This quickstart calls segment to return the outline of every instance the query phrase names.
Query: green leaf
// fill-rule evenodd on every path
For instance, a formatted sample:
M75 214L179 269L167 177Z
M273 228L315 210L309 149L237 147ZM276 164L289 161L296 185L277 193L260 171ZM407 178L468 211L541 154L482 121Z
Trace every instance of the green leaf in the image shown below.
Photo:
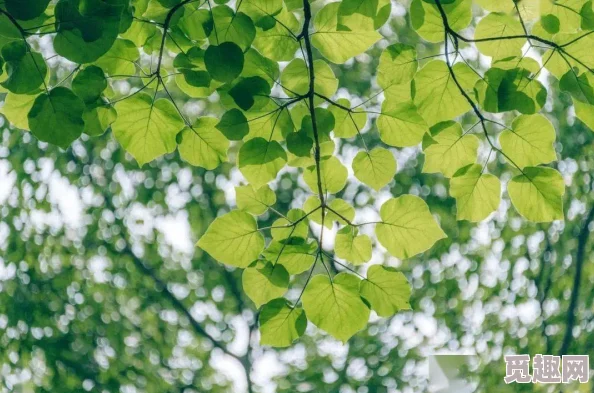
M227 161L227 150L229 146L229 141L225 138L223 134L216 129L218 119L211 117L200 117L195 122L192 127L187 126L181 132L181 141L178 147L179 152L182 159L195 166L199 166L209 170L215 169L220 164Z
M288 273L292 275L303 273L311 267L315 261L315 253L317 250L317 245L313 242L306 242L303 238L292 237L282 241L284 242L272 241L262 255L268 260L276 264L284 266Z
M381 206L380 213L382 222L376 225L376 234L380 244L386 248L391 255L401 259L409 258L429 249L439 240L447 237L431 214L427 205L421 198L411 195L404 195L397 198L390 199Z
M267 98L270 94L270 86L266 80L258 76L243 78L229 90L229 94L240 108L245 111L250 110L254 105L256 99L263 97Z
M125 150L131 154L141 166L164 154L173 152L176 147L176 135L184 128L184 123L171 102L165 99L159 99L153 102L152 97L143 93L139 93L119 102L114 106L119 116L112 126L112 130L115 137Z
M65 149L75 140L80 136L84 128L83 113L85 109L82 101L69 89L62 87L56 87L49 92L39 95L36 99L28 115L28 120L31 131L38 140L53 144Z
M401 310L411 310L409 301L411 293L411 289L405 276L401 273L392 268L378 265L372 265L367 272L367 279L361 281L360 290L361 294L369 303L374 311L381 317L389 317Z
M428 137L430 141L424 148L425 158L423 169L423 173L441 173L448 178L452 177L457 170L463 167L476 162L479 144L479 139L474 135L463 135L461 124L452 121L440 123L431 128L431 137Z
M1 109L1 113L5 115L9 122L16 127L23 130L29 130L28 114L34 103L37 96L36 95L16 94L9 92L4 99L4 105Z
M186 5L184 14L177 23L177 25L188 38L195 41L206 39L212 32L214 24L212 14L206 9L194 8L190 5Z
M241 52L246 51L251 45L254 40L256 34L256 30L251 18L242 12L234 13L232 9L225 5L219 6L212 9L213 23L214 27L209 37L210 47L219 45L222 51L231 47L229 46L224 46L223 43L234 43L240 48ZM233 57L229 54L227 58L232 59Z
M458 87L450 74L447 64L440 60L433 60L426 64L416 75L414 79L414 103L418 109L419 113L429 125L432 125L444 121L453 119L465 113L471 109L470 105L466 99L461 93ZM458 81L465 91L471 94L478 77L470 67L464 63L457 63L453 66L453 70L456 75Z
M347 26L339 25L338 20L338 9L341 3L330 3L320 10L315 17L314 24L315 32L311 38L312 44L330 61L338 64L342 64L351 58L364 52L383 37L373 29L373 23L372 19L368 18L371 23L371 27L366 27L366 23L362 23L359 17L353 22L349 22Z
M104 103L100 100L96 102L88 105L87 106L83 114L83 118L85 125L83 132L90 136L97 136L101 135L114 123L117 118L117 112L112 106Z
M559 83L559 86L561 90L569 92L573 98L589 104L594 104L594 79L589 72L585 72L580 75L573 68L563 75Z
M284 140L288 134L294 131L294 124L290 116L289 111L285 109L279 110L277 105L270 100L267 105L261 108L244 113L247 120L247 124L249 128L249 134L243 139L263 138L267 140L280 141Z
M398 43L389 46L382 52L377 70L377 82L380 87L385 89L393 85L397 85L409 82L413 79L418 67L417 55L414 47L407 45Z
M54 39L53 45L56 53L76 63L89 63L98 59L109 51L119 34L120 22L124 7L124 2L107 2L99 0L60 0L55 8L56 28L57 33Z
M238 166L241 172L250 183L257 187L265 184L275 179L278 173L285 165L287 161L287 157L286 153L280 144L275 141L268 141L263 138L254 138L246 142L239 150L238 162Z
M220 45L211 45L207 48L204 56L204 60L206 67L212 78L222 82L230 82L237 78L242 73L244 62L244 56L241 48L236 44L232 42L225 42Z
M309 228L308 220L305 212L300 209L292 209L287 213L286 218L279 218L273 223L271 231L272 238L277 241L282 241L291 238L296 238L307 239Z
M342 199L337 198L332 200L327 206L334 211L327 211L328 221L336 221L342 225L346 225L347 223L345 219L351 222L355 219L355 211L354 207Z
M301 130L301 131L290 133L287 137L287 147L288 151L295 155L299 157L306 157L310 156L313 145L313 140L309 137L307 132Z
M286 66L281 75L281 84L287 95L291 96L308 94L309 88L309 72L306 64L303 59L295 59ZM314 88L316 92L327 97L331 97L336 91L338 87L338 81L329 65L324 60L314 60L314 67L315 73Z
M205 251L218 261L225 264L237 267L244 268L248 266L257 259L264 248L264 237L259 233L256 220L253 216L246 212L235 210L217 218L212 222L205 233L198 241L197 246Z
M544 106L547 96L547 92L544 86L536 79L534 79L530 70L522 68L516 68L505 70L494 68L487 71L483 80L478 81L476 88L478 100L487 112L497 113L516 110L524 114L532 114L537 112Z
M3 46L1 51L2 57L5 62L5 68L7 75L7 79L0 84L12 93L21 94L26 94L35 91L43 84L48 72L46 64L41 54L32 51L28 45L23 41L13 41Z
M365 126L367 122L367 115L363 110L353 109L349 112L342 108L333 105L328 108L335 120L334 131L334 136L341 138L351 138L357 136ZM350 100L341 98L336 101L336 103L346 108L351 108Z
M366 235L358 235L358 230L354 227L350 226L346 226L337 233L335 240L335 253L339 258L344 259L353 264L358 265L370 261L372 254L372 246L371 239Z
M260 345L269 345L275 347L288 347L297 339L303 335L307 326L307 319L301 307L293 307L284 299L276 299L264 305L259 314L260 332L261 335L260 340Z
M135 62L139 56L139 52L134 42L127 40L117 39L109 51L93 63L100 67L109 75L134 75L136 68Z
M574 99L573 102L575 110L576 117L587 126L590 130L594 131L594 106Z
M242 186L235 187L236 195L236 203L238 208L255 215L260 215L266 212L270 207L276 203L276 195L272 189L267 185L262 186L256 189L250 185Z
M410 16L412 27L421 37L427 41L435 43L442 42L445 35L443 22L439 10L434 1L413 0L410 6ZM454 31L459 32L468 26L472 19L472 0L458 0L454 1L441 1L443 8L448 18L449 25Z
M388 99L383 102L381 113L377 120L377 125L381 140L388 145L400 147L406 147L418 145L422 140L429 127L425 121L419 114L417 109L412 102L399 102Z
M288 61L292 60L296 52L299 48L299 44L291 33L292 31L295 35L295 32L300 29L300 24L292 12L287 12L284 8L279 14L275 15L276 23L272 28L265 30L258 29L253 45L261 54L275 61Z
M502 132L499 137L499 142L504 153L517 165L521 168L528 166L534 166L551 162L557 159L554 146L556 136L554 128L550 121L544 116L540 114L532 115L520 115L514 119L511 129L507 129Z
M390 182L395 176L397 168L397 163L392 153L386 149L379 147L368 152L360 151L354 159L352 166L356 177L363 183L378 191Z
M266 80L271 88L275 86L280 74L278 63L267 58L261 55L257 50L251 48L245 53L244 66L241 76L246 77L252 77L257 76Z
M258 261L255 266L246 268L243 272L242 277L243 288L245 292L258 308L272 300L281 297L287 291L289 283L289 274L282 265L272 265L271 263Z
M302 298L303 307L309 320L315 325L345 343L356 333L365 327L369 318L370 311L359 295L359 279L352 275L345 273L338 273L331 282L326 275L317 275L312 278L304 291Z
M564 219L563 210L563 196L565 192L565 186L563 178L559 172L551 168L541 167L525 167L521 175L512 178L508 184L507 189L512 203L519 213L528 220L536 222L548 222Z
M522 36L525 34L520 21L513 17L505 14L495 13L490 13L477 24L474 39L477 40L514 36ZM493 57L495 59L501 59L513 56L520 56L522 48L526 41L524 37L513 39L496 39L479 42L476 44L479 51L484 55Z
M501 185L499 179L495 176L483 173L483 168L477 164L472 164L459 170L450 181L450 193L452 197L456 198L457 212L457 220L467 220L473 222L479 222L485 219L498 208L501 198Z
M91 103L96 101L107 87L107 81L104 72L100 67L94 66L89 66L78 73L74 78L72 82L72 89L76 95L86 103Z
M329 192L333 194L337 193L345 187L347 181L348 173L346 168L337 157L332 156L328 158L320 161L320 173L322 192ZM303 176L304 180L313 193L318 193L318 178L316 168L317 167L313 166L307 168L304 172Z
M43 14L51 0L29 0L25 1L21 0L5 0L4 5L9 14L13 16L15 19L22 20L30 20L35 18Z
M316 223L320 225L324 224L327 229L332 229L332 220L325 220L327 210L322 211L321 206L321 201L317 195L311 195L305 202L303 206L304 211L309 214L309 220Z
M238 109L234 108L224 113L219 122L215 127L224 134L227 139L236 141L242 139L247 135L249 131L249 127L245 115Z

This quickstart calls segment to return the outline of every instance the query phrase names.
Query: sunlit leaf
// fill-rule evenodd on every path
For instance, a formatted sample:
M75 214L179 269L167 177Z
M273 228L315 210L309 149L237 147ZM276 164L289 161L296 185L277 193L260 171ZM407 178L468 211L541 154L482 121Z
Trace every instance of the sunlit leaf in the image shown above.
M426 203L417 196L409 195L404 195L397 198L390 199L382 205L380 212L381 222L376 227L376 233L379 241L388 251L392 255L401 259L409 258L427 250L436 242L446 236L432 215Z
M302 297L303 307L309 320L315 325L341 341L345 342L360 330L365 327L369 318L370 310L361 299L359 295L359 278L346 273L340 273L334 277L332 281L325 275L317 275L312 278L305 290Z
M256 260L264 248L264 237L259 233L257 223L254 217L246 212L236 210L219 217L212 222L205 233L199 240L197 245L218 261L232 266L241 267L246 267Z

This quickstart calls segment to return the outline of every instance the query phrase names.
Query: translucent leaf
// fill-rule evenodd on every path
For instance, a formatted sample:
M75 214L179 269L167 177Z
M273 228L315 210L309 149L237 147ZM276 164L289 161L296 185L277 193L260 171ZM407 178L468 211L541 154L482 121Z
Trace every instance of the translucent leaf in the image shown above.
M351 222L355 219L355 211L354 207L347 202L339 198L331 200L328 206L332 211L328 211L328 221L336 221L343 225L347 225L347 221L345 219Z
M286 269L289 274L293 275L303 273L311 267L315 261L315 254L317 250L317 245L313 242L307 242L302 238L292 237L281 242L277 241L272 241L262 255L274 264L282 265Z
M252 214L258 215L262 214L268 210L268 208L276 203L276 195L272 189L267 185L262 186L256 189L250 185L242 186L235 187L236 197L236 203L239 209L244 210Z
M574 100L573 102L575 110L576 116L579 120L583 122L590 130L594 131L594 106L586 103L584 103L578 100Z
M309 231L308 220L304 211L300 209L292 209L287 213L286 218L280 218L275 221L274 222L271 230L272 238L277 241L281 241L292 238L297 238L306 239Z
M164 154L173 152L176 147L176 135L183 129L184 124L172 103L165 99L159 99L153 102L152 97L143 93L139 93L119 102L114 106L119 116L112 126L112 130L115 137L125 150L131 154L141 166Z
M393 85L397 85L409 82L413 79L418 67L417 56L415 48L408 45L398 43L389 46L382 52L377 70L377 82L379 86L385 89Z
M177 25L188 38L192 40L205 40L212 32L214 26L212 14L206 9L194 8L192 4L184 6L185 12L178 22Z
M372 265L367 272L367 279L361 281L360 288L361 296L365 298L369 303L374 311L381 317L389 317L401 310L410 310L410 306L409 301L411 293L411 289L404 274L392 268L378 265Z
M527 167L523 169L523 174L517 176L511 179L507 187L508 193L513 205L522 216L531 221L538 222L550 222L556 220L563 220L564 216L563 211L563 202L562 198L565 192L565 186L564 181L560 173L552 168L540 167Z
M341 3L330 3L320 10L315 17L314 23L315 33L311 36L312 44L329 60L335 63L342 64L351 58L364 52L383 37L373 29L373 24L370 28L359 22L359 20L352 22L347 26L339 26L338 21L338 9Z
M333 156L320 161L320 172L322 191L324 192L337 193L345 187L348 175L348 171L338 158ZM313 193L318 193L318 178L315 166L305 169L303 176L304 180Z
M554 128L550 121L545 116L538 114L533 115L520 115L514 119L511 129L507 129L502 132L499 137L500 144L503 151L513 162L521 168L528 166L535 166L541 164L545 164L556 160L556 155L554 147L556 136Z
M33 94L28 95L24 94L16 94L9 92L4 99L4 105L1 109L1 113L5 115L9 122L16 127L23 130L30 130L28 116L30 110L37 96Z
M70 90L64 87L56 87L48 93L43 93L37 97L28 115L28 120L31 131L38 140L53 144L65 149L75 140L80 136L84 128L84 122L82 117L84 110L84 103Z
M445 35L443 23L438 7L432 2L421 0L413 0L410 6L410 17L412 26L419 35L427 41L436 43L444 40ZM451 28L457 32L465 28L470 24L472 17L472 13L471 8L472 4L472 0L457 0L452 2L442 1L442 6L447 16Z
M397 198L390 199L381 206L380 213L382 222L376 225L376 234L380 244L386 248L391 255L401 259L406 259L423 252L432 247L437 241L447 237L431 214L427 205L421 198L411 195L404 195Z
M288 288L289 282L289 274L282 265L272 265L271 263L258 261L255 265L247 268L243 271L242 278L243 289L248 296L255 304L257 308L274 299L284 295Z
M238 166L241 172L250 183L257 187L265 184L275 179L278 173L285 165L287 161L287 157L286 153L280 144L275 141L268 141L263 138L254 138L246 142L239 150L238 162Z
M242 53L250 47L256 35L256 30L251 18L242 12L235 13L231 8L225 5L212 8L213 24L213 28L209 37L210 46L219 46L223 49L227 50L231 46L223 46L223 43L234 43L240 48ZM228 58L232 58L229 54Z
M441 173L448 178L453 176L456 171L463 167L476 162L478 152L479 140L475 135L463 134L462 128L460 124L452 121L440 123L431 128L431 137L427 136L427 140L424 144L425 161L423 168L423 173Z
M303 335L307 326L307 319L301 307L293 307L284 299L276 299L264 305L259 314L260 332L261 335L260 340L260 345L269 345L275 347L288 347L297 339Z
M220 131L215 128L219 120L213 117L200 117L194 123L192 127L186 126L181 132L181 141L178 147L179 152L182 159L195 166L199 166L209 170L215 169L220 164L227 161L227 150L229 146L229 142Z
M355 157L352 164L355 176L363 183L378 191L392 180L397 171L397 164L393 155L389 150L379 147L368 152L360 151Z
M105 104L101 99L96 102L91 104L88 104L83 114L83 118L85 125L83 132L90 136L97 136L101 135L114 123L117 118L117 112L111 105Z
M418 145L429 128L424 119L420 116L416 107L412 102L399 102L388 99L382 103L381 115L377 118L377 125L381 140L388 145L400 147L405 147Z
M474 37L475 40L496 38L510 36L521 36L525 34L520 21L509 15L496 13L491 13L479 21L477 25ZM525 37L515 39L496 39L480 42L476 44L479 51L483 54L498 59L520 55L521 50L526 41Z
M246 212L235 210L217 218L212 222L205 233L199 240L197 245L218 261L225 264L242 268L249 266L252 262L256 260L264 248L264 237L259 233L256 220L253 216Z
M139 57L139 51L136 45L131 40L117 39L108 51L96 61L93 63L100 67L109 75L135 75L136 66L135 62Z
M286 93L290 96L307 94L309 90L309 72L306 64L303 59L295 59L286 66L281 75L281 83ZM338 87L338 81L329 65L322 60L315 60L314 65L315 73L314 88L316 92L327 97L331 97L336 91Z
M544 86L537 80L532 77L531 71L523 68L516 68L505 70L497 68L492 68L487 71L483 80L478 81L476 88L479 102L487 112L497 113L516 110L524 114L532 114L537 112L544 106L547 96L547 92Z
M457 216L457 220L467 220L473 222L479 222L485 219L498 208L501 198L501 185L499 179L495 176L483 173L483 168L477 164L472 164L461 169L450 179L450 193L452 197L456 198Z
M350 226L346 226L337 233L335 240L335 252L336 256L356 265L362 264L369 261L371 259L372 251L372 246L371 239L366 235L358 235L358 230L354 227Z
M458 87L453 79L445 62L440 60L433 60L426 64L416 75L414 79L414 102L420 114L430 126L431 125L447 120L451 120L465 113L471 109L470 105L466 99L461 93ZM458 81L465 91L472 93L476 81L478 77L466 63L456 63L453 67L453 69Z
M292 60L296 52L299 48L299 44L294 38L291 32L296 32L300 27L300 23L293 14L283 9L280 14L276 15L275 18L278 21L272 28L265 30L258 29L256 37L253 44L256 49L263 55L275 61L288 61ZM301 8L303 3L301 2Z
M333 105L328 108L335 120L334 131L334 136L341 138L351 138L356 136L365 126L367 122L367 114L363 111L358 109L354 109L350 112ZM342 98L335 101L340 105L346 108L352 108L349 100Z
M345 273L338 273L331 282L326 275L317 275L312 278L304 291L302 299L304 309L309 320L315 325L341 341L345 342L360 330L366 326L369 318L370 311L359 295L359 279L352 275Z

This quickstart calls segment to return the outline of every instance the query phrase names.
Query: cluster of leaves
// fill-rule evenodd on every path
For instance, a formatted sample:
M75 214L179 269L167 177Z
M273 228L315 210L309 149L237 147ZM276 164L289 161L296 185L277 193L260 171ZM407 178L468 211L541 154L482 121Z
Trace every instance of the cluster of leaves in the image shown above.
M591 84L594 60L590 52L594 15L591 1L478 1L482 16L472 31L473 7L472 0L413 0L409 8L410 22L421 38L444 47L440 58L419 58L414 47L399 43L387 46L378 60L377 94L353 106L346 98L334 99L340 84L332 69L361 54L383 39L379 30L391 16L389 0L345 0L331 3L303 0L239 0L233 9L223 0L60 0L55 3L45 0L7 0L0 8L3 72L1 86L8 92L2 111L14 126L31 131L37 139L66 148L83 133L93 137L110 129L120 144L142 165L176 149L188 163L211 170L226 160L230 144L238 144L237 166L249 184L235 188L238 209L217 218L197 244L218 261L243 269L244 292L260 307L261 343L286 347L303 334L308 320L344 342L366 325L371 310L384 317L409 307L410 289L403 274L384 266L371 266L363 278L353 267L370 261L374 239L358 230L373 225L378 242L393 256L403 259L422 253L446 236L424 201L415 195L404 195L385 201L373 222L357 221L354 207L337 196L349 182L349 170L335 153L342 140L360 138L371 123L385 145L400 148L421 145L425 156L424 173L439 173L450 179L450 193L457 201L458 219L477 222L486 218L500 206L502 184L497 176L487 173L491 157L500 154L517 174L507 183L507 192L518 213L530 220L544 223L563 218L564 180L556 170L542 165L556 161L554 126L541 112L549 94L540 79L545 69L559 80L559 88L572 96L577 117L594 128L594 91ZM393 151L383 145L369 149L365 142L350 166L358 181L377 191L391 183L398 168ZM312 194L301 207L283 213L274 208L276 196L270 185L287 165L298 169ZM207 98L216 93L226 110L221 116L191 118L174 99L173 87L189 98ZM55 54L77 65L67 77L52 84L52 70L37 50L42 35L52 36ZM491 68L482 75L463 56L467 47L491 58ZM293 303L282 297L301 274L306 278L300 296ZM327 251L324 237L335 224L339 226L332 253ZM271 227L258 227L258 217L266 212L280 216ZM464 131L460 117L476 117L476 124ZM488 145L485 162L478 162L481 139ZM333 276L329 265L341 265L346 270ZM364 108L381 99L381 111ZM313 275L317 265L325 266L327 274ZM139 60L150 56L149 70ZM319 235L315 236L310 223L318 224Z

